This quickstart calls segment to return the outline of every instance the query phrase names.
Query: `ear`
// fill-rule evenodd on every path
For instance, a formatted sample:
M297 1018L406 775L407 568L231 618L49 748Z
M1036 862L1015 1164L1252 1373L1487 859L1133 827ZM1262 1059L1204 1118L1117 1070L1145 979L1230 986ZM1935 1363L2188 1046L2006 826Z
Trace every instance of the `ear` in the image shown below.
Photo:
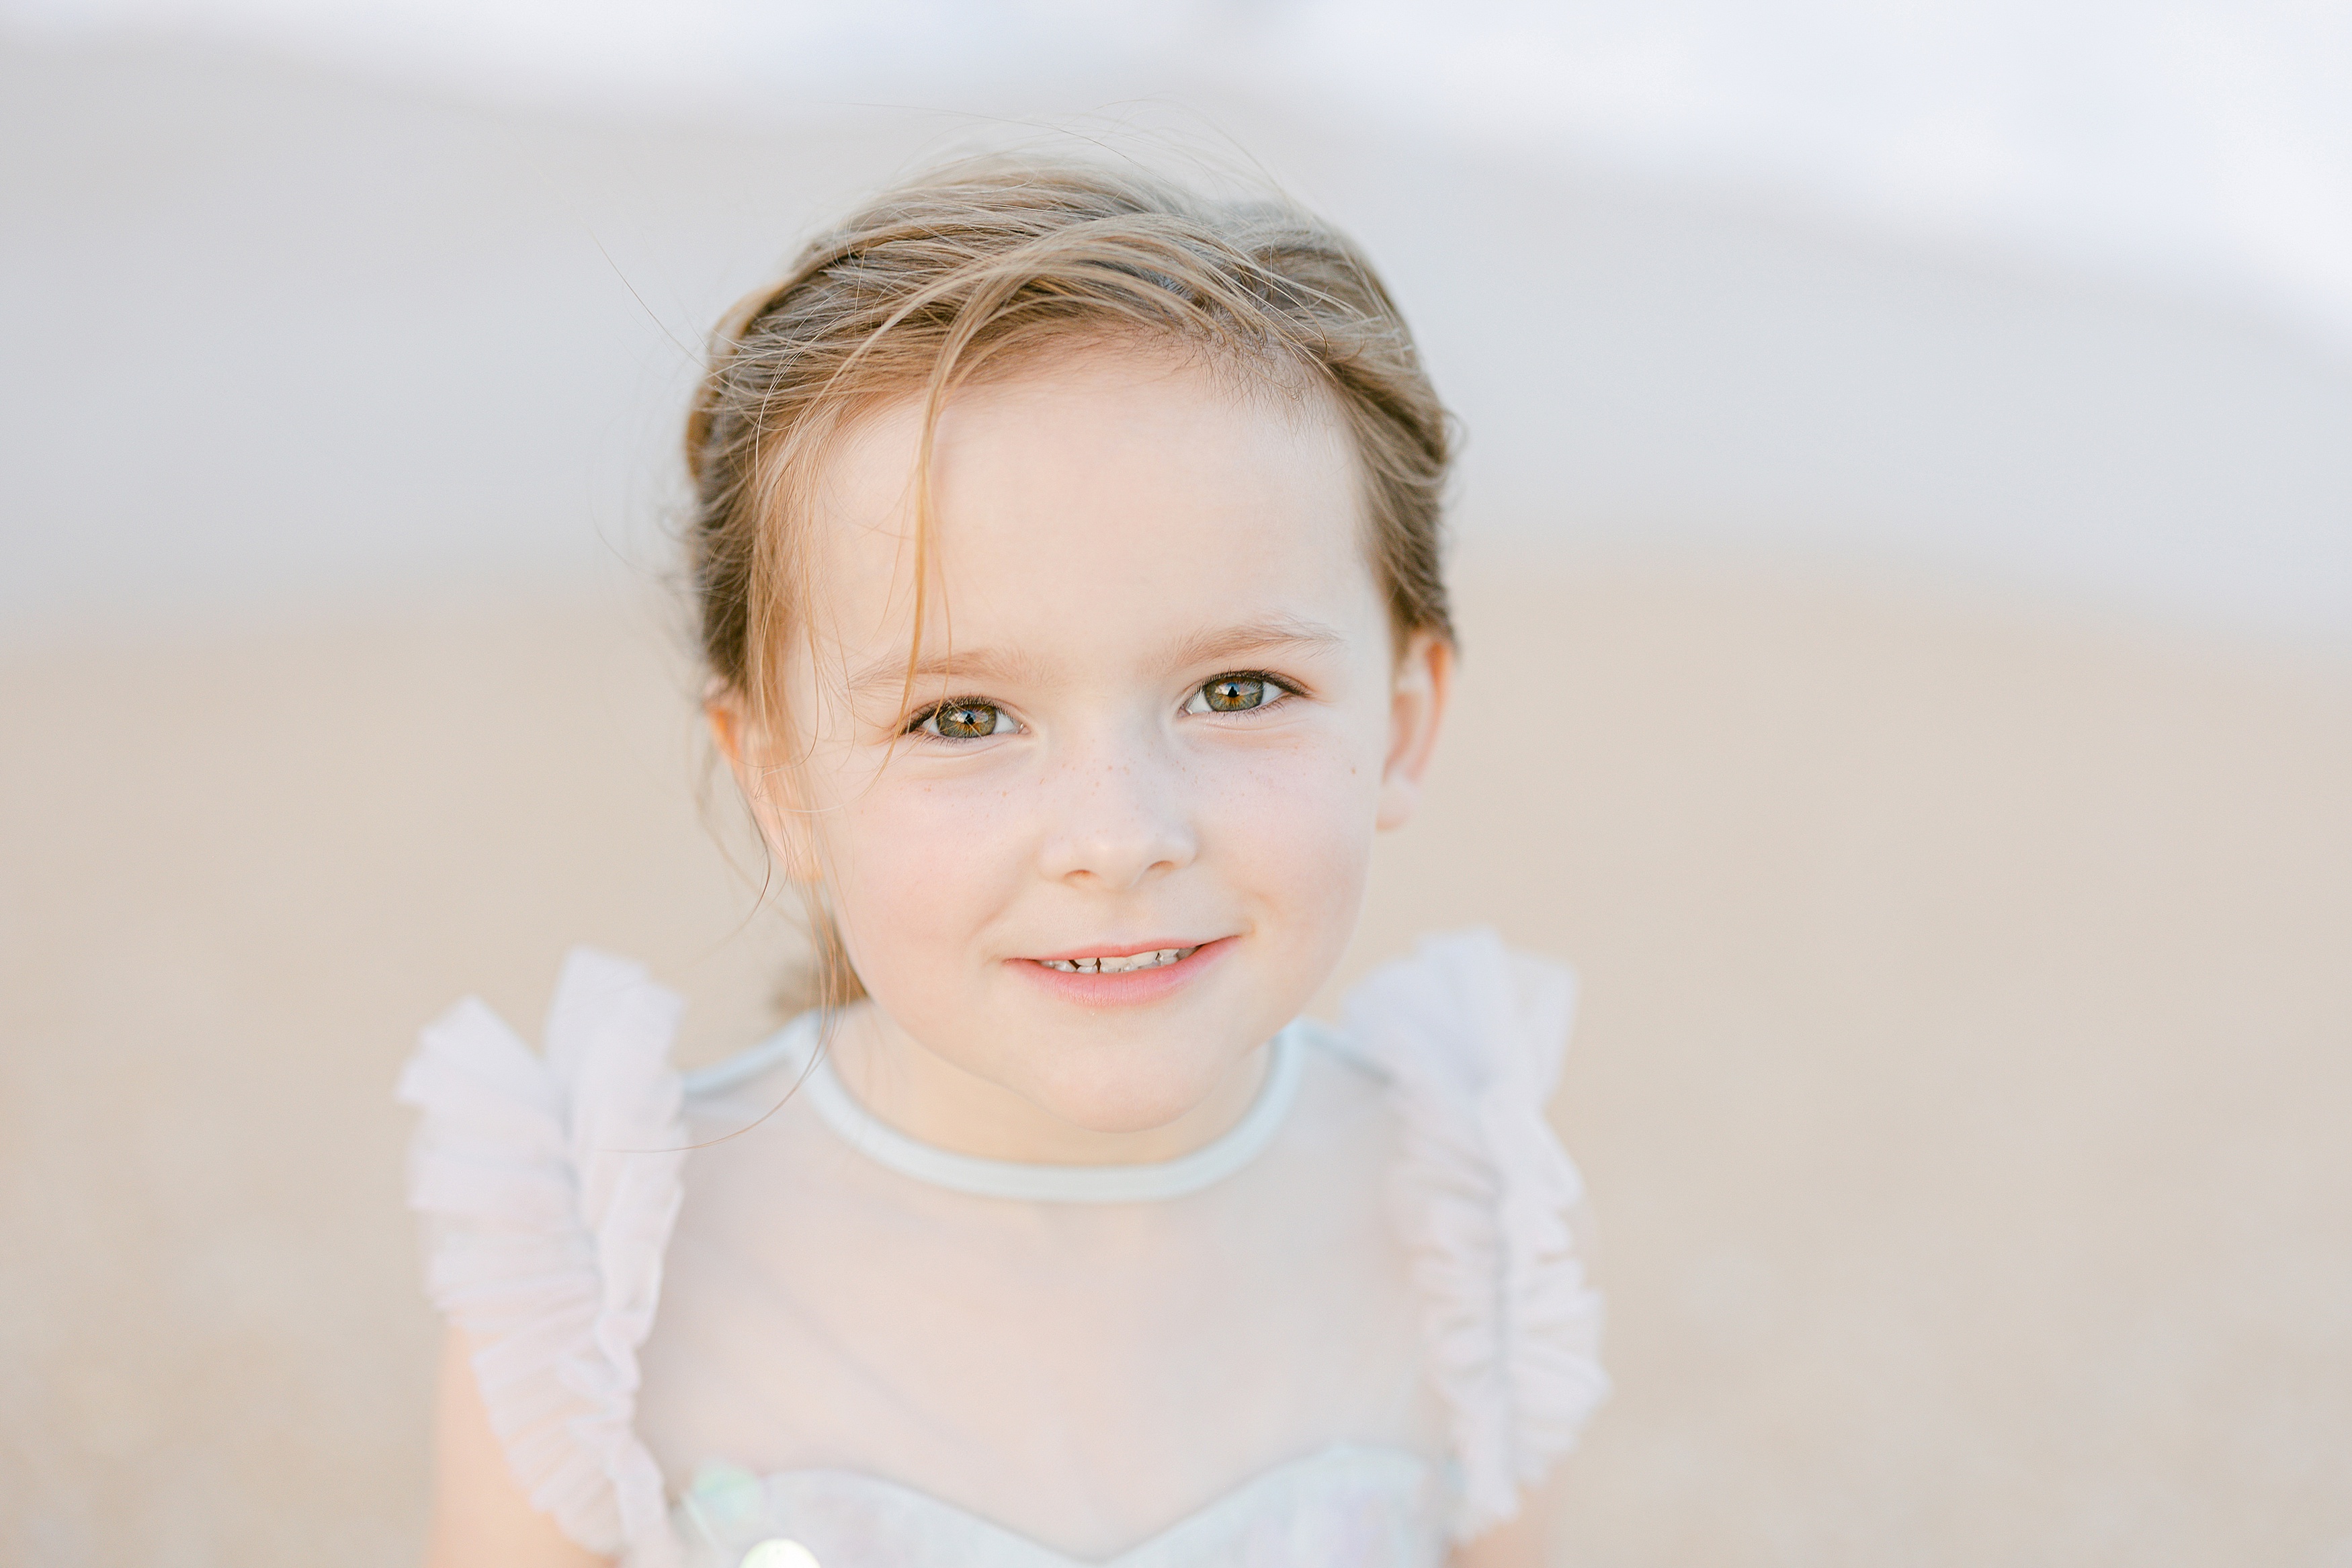
M1423 779L1433 751L1449 696L1454 653L1449 642L1428 630L1412 632L1394 669L1388 751L1384 762L1376 826L1384 831L1407 822L1419 800Z
M705 695L705 716L714 739L727 761L764 841L788 880L804 883L817 881L815 846L790 771L763 727L748 712L740 694L715 682Z

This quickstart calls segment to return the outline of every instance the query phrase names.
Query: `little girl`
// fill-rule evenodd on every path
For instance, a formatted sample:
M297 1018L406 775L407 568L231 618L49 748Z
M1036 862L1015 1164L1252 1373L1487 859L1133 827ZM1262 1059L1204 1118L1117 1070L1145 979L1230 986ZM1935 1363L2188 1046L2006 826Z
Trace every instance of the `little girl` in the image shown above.
M628 963L583 951L569 961L537 1054L475 1001L427 1029L400 1092L423 1112L412 1199L431 1223L431 1293L452 1324L441 1389L432 1563L516 1568L619 1561L637 1568L1393 1567L1538 1563L1559 1458L1602 1396L1598 1313L1567 1225L1579 1178L1544 1122L1570 1014L1570 977L1477 932L1432 940L1361 984L1336 1030L1297 1016L1338 963L1360 913L1372 835L1411 815L1445 702L1454 654L1437 544L1447 424L1394 304L1348 242L1286 205L1211 202L1136 174L1029 161L959 164L877 197L723 326L688 429L698 507L690 536L713 730L782 873L811 896L826 1002L722 1065L681 1076L666 1061L679 1002Z

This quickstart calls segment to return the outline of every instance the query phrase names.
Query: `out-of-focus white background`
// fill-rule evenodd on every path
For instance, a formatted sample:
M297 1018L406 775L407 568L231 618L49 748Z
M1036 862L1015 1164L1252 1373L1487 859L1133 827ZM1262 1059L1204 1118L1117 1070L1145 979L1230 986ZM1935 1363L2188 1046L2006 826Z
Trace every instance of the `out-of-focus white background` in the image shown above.
M0 606L13 626L128 609L206 614L267 597L583 569L608 544L639 545L655 448L715 303L755 282L812 219L908 161L1036 122L1230 161L1245 154L1356 230L1393 276L1471 432L1463 522L1584 539L1861 555L2336 641L2352 633L2352 11L2286 1L1895 5L1862 0L1648 4L320 4L284 0L9 0L9 242L5 254L9 511Z
M1465 681L1422 819L1384 845L1349 977L1430 928L1481 921L1582 968L1586 1002L1557 1117L1595 1193L1619 1393L1580 1452L1562 1562L2352 1564L2352 12L2322 5L1663 0L1658 4L619 4L613 0L0 0L0 1557L28 1564L405 1563L421 1541L429 1320L418 1291L390 1083L417 1025L471 989L527 1029L570 942L635 955L692 999L683 1052L705 1059L755 1036L790 948L719 789L708 809L672 557L677 434L704 332L829 213L930 157L1024 143L1275 181L1359 236L1389 277L1468 436L1455 513Z

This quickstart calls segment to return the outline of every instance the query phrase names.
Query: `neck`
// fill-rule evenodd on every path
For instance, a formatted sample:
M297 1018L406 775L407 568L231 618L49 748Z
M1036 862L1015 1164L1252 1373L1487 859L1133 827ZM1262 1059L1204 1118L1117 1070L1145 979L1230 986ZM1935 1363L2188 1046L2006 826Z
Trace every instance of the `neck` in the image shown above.
M869 1113L909 1137L952 1153L1022 1164L1083 1166L1142 1165L1175 1159L1210 1144L1237 1124L1254 1103L1265 1079L1269 1053L1263 1045L1243 1057L1203 1101L1163 1125L1132 1132L1101 1132L1057 1117L1013 1091L945 1060L906 1033L869 1001L846 1012L829 1051L843 1084Z

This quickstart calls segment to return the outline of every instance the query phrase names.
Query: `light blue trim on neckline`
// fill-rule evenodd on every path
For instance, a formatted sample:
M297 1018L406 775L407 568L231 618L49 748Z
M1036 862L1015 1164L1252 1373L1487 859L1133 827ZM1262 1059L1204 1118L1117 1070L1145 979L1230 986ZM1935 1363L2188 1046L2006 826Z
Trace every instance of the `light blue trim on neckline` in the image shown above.
M809 1043L807 1036L815 1028L819 1015L814 1010L797 1016L772 1036L715 1063L680 1073L681 1090L690 1098L727 1092L760 1077L787 1061L804 1060Z
M1139 1165L1065 1166L1003 1161L950 1152L910 1137L875 1116L841 1083L827 1055L814 1052L819 1014L803 1013L771 1039L718 1064L682 1075L685 1092L697 1096L727 1092L789 1061L803 1071L803 1083L821 1118L845 1142L877 1163L908 1177L974 1196L1030 1202L1120 1203L1164 1200L1196 1193L1238 1172L1262 1152L1287 1118L1303 1072L1303 1023L1288 1025L1272 1040L1265 1078L1249 1109L1234 1126L1204 1146L1171 1160Z

